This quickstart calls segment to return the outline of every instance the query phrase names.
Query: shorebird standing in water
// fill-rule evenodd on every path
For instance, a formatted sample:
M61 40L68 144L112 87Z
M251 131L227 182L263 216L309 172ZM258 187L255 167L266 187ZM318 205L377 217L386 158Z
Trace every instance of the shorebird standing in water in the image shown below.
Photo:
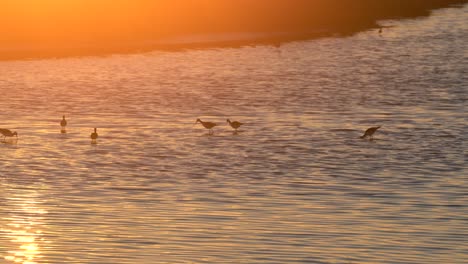
M66 125L67 127L67 122L65 118L65 115L63 115L63 117L60 123L60 124L63 130L64 128L65 130Z
M0 132L3 136L4 137L3 139L5 142L6 137L11 137L16 136L17 139L18 135L16 131L14 132L13 132L8 129L4 129L0 128Z
M67 122L65 118L65 115L63 115L63 117L60 123L61 127L61 133L66 133L66 130Z
M90 134L92 135L90 136L93 142L95 142L98 137L97 128L94 128L94 132Z
M237 130L241 125L242 127L243 123L236 121L231 122L230 119L227 119L227 121L232 128L236 130L234 131L237 132Z
M195 124L199 122L200 123L207 129L209 129L209 134L213 134L213 132L212 128L216 126L217 126L217 124L212 122L206 122L202 121L199 119L197 119L195 123Z
M373 134L380 128L382 127L380 126L376 126L378 127L373 127L369 128L365 131L364 135L363 135L359 138L365 139L363 138L369 137L371 141L373 138Z

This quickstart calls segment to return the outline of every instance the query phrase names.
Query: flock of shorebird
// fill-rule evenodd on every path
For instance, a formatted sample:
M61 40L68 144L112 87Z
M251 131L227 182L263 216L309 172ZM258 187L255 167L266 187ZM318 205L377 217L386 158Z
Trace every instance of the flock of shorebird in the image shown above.
M0 128L0 132L3 136L3 140L5 141L6 137L18 137L18 133L16 131L14 132L10 131L12 130L7 129ZM199 119L197 119L195 124L199 122L200 123L207 129L209 129L209 134L213 134L214 133L212 129L213 127L217 126L217 124L212 122L205 122ZM244 124L242 123L237 121L233 121L233 122L229 119L227 119L227 123L234 129L235 129L235 133L237 133L238 128ZM64 115L60 123L62 133L65 133L66 131L65 129L68 123ZM98 137L97 128L94 128L94 132L91 133L90 137L94 142Z
M198 118L195 123L195 124L199 123L205 128L209 130L210 135L214 134L213 129L217 124L213 122L209 122L203 121ZM365 139L363 138L368 138L372 141L374 133L382 126L368 128L360 138ZM10 131L12 130L0 128L0 132L3 136L3 140L5 141L6 137L18 137L18 133ZM233 133L237 133L239 128L244 124L238 121L231 121L229 118L225 121L236 131ZM65 129L67 125L67 121L64 115L60 123L62 129L61 132L65 134ZM91 133L90 138L94 143L98 137L97 128L94 128L94 132Z
M382 126L378 126L376 127L372 127L368 128L360 138L364 139L366 138L370 138L368 139L373 140L373 137L374 133ZM218 124L211 122L205 122L200 119L197 119L195 124L200 123L204 127L209 130L209 134L213 134L213 130L212 129ZM226 119L227 123L234 129L235 129L235 133L237 133L238 128L244 124L242 123L237 121L233 121L233 123L230 119Z
M199 123L205 128L209 130L210 135L214 133L213 128L218 124L211 122L205 122L198 118L195 123L195 124ZM373 135L381 126L373 127L368 128L360 138L364 139L368 138L373 141ZM0 132L3 136L3 140L5 141L6 137L18 137L17 131L13 132L11 130L7 129L0 128ZM238 130L243 124L243 123L236 121L231 121L230 119L226 119L227 123L234 129L236 134ZM63 134L67 125L67 121L66 120L64 115L60 123L62 129ZM90 134L90 138L94 141L98 138L97 128L94 128L94 132ZM378 34L382 34L384 28L380 27Z
M199 123L205 128L209 130L209 134L213 134L213 130L212 129L218 124L211 122L205 122L200 119L197 119L195 123L195 124ZM234 129L235 129L235 133L237 133L239 127L243 125L243 123L237 121L233 121L233 123L230 119L226 119L227 123Z
M5 142L6 138L7 137L18 137L18 133L16 131L12 132L11 130L7 129L0 128L0 134L4 135L3 136L3 139ZM65 130L68 123L64 115L62 118L61 122L60 120L61 131L62 133L66 133L66 130ZM98 137L97 128L94 128L94 132L92 133L91 133L90 137L94 143Z

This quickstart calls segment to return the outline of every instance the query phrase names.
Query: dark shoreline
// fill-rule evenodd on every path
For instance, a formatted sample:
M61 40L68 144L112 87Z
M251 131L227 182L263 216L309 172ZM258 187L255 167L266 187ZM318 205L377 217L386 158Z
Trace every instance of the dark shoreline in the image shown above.
M292 19L279 18L278 21L259 21L258 25L248 25L244 27L234 28L228 24L224 25L226 29L225 33L210 32L210 28L187 28L183 31L176 33L180 36L205 35L206 39L175 41L177 35L163 36L154 34L155 41L148 41L142 38L132 42L124 38L110 41L104 40L91 45L74 42L68 42L49 44L41 43L32 48L7 48L2 50L0 45L0 61L11 60L28 60L51 58L92 56L104 56L116 54L142 53L160 50L165 51L177 51L193 49L232 47L237 47L249 45L279 45L286 42L306 40L332 36L348 36L366 30L379 27L378 21L388 19L404 19L429 16L434 9L452 7L467 4L468 0L359 0L340 0L342 4L347 5L352 11L346 15L329 16L319 21L307 21L307 16L299 16L305 12L300 12ZM299 6L303 4L306 8L310 0L290 0ZM230 34L238 34L235 32L246 32L247 37L229 37ZM215 39L218 35L229 35L225 39ZM26 47L25 43L14 43L20 46ZM323 0L315 0L315 4ZM209 36L216 37L210 40ZM355 11L360 9L362 13ZM338 0L327 0L332 2Z

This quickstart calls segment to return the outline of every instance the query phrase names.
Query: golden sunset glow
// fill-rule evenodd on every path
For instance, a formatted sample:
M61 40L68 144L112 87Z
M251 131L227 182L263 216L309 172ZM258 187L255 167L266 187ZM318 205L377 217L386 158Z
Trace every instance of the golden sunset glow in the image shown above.
M9 263L34 264L38 263L37 261L40 256L40 244L44 243L44 239L41 237L42 231L37 228L42 224L43 215L47 214L47 211L41 208L35 199L37 194L36 192L27 192L10 200L10 204L16 208L18 213L10 217L6 227L0 229L16 246L16 248L7 252L7 254L3 256L3 259Z
M185 0L109 0L94 1L90 0L18 0L5 3L0 11L0 17L3 26L0 30L0 36L7 40L30 40L42 42L98 41L127 40L146 37L150 34L156 37L183 33L229 31L237 32L242 31L281 30L288 24L298 26L302 23L315 21L327 14L331 6L324 6L320 2L297 0L290 3L276 0L268 1L261 0L257 1L244 0L232 1L220 0L216 1L208 0L189 1ZM309 8L302 8L305 4Z
M0 0L0 254L0 264L140 264L171 263L268 264L275 263L412 264L467 263L467 177L465 144L468 140L466 120L468 17L468 0Z
M0 58L99 54L143 50L150 50L160 48L171 48L178 43L168 43L168 40L185 36L250 33L249 41L278 41L307 38L339 33L346 34L367 28L376 26L376 19L403 15L411 16L428 14L425 6L406 4L406 0L396 6L395 0L383 0L379 1L367 0L356 1L352 0L254 0L115 0L14 0L3 2L0 11L0 40L4 49L0 49ZM215 42L235 44L238 39L221 39ZM400 6L405 6L405 13L401 11ZM208 43L203 40L198 43Z

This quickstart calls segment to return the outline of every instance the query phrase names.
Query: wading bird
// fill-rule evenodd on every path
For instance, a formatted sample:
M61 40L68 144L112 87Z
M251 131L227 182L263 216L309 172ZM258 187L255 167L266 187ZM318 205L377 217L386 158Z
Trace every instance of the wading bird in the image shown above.
M227 124L228 122L230 126L234 129L235 129L235 132L237 132L237 130L241 125L242 127L243 123L236 121L231 122L230 119L227 119Z
M359 138L365 139L363 138L370 137L371 141L373 138L373 134L380 128L382 127L380 126L376 126L378 127L373 127L369 128L365 131L364 135L363 135Z
M18 137L18 135L16 131L14 132L13 132L8 129L1 129L0 127L0 132L3 136L5 141L6 137L11 137L15 136Z
M213 134L213 132L212 128L216 126L217 126L217 124L212 122L206 122L202 121L199 119L197 119L195 123L195 124L199 122L200 123L207 129L209 129L209 133L212 134Z
M64 128L67 126L67 122L65 118L65 115L63 115L63 118L60 123L61 127Z
M94 132L90 134L92 135L90 136L93 141L97 139L98 137L97 128L94 128Z

